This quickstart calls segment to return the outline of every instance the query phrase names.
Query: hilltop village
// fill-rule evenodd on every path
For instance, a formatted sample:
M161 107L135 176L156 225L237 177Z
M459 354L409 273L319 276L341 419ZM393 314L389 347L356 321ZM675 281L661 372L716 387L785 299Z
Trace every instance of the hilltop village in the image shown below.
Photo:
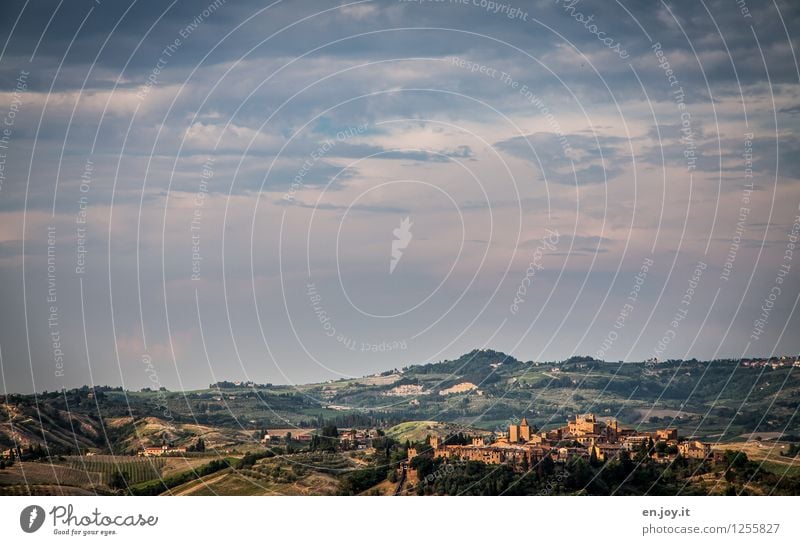
M643 432L621 427L615 419L600 420L593 414L578 415L564 427L540 432L524 418L517 424L509 425L508 431L497 434L471 437L469 444L449 444L437 436L430 436L428 448L408 448L408 460L418 456L429 456L437 458L479 461L488 464L508 464L517 468L530 467L549 457L552 461L567 461L575 457L602 462L626 453L645 451L656 462L670 463L679 455L685 458L703 460L713 457L711 445L695 440L680 440L676 428L661 429L654 432Z

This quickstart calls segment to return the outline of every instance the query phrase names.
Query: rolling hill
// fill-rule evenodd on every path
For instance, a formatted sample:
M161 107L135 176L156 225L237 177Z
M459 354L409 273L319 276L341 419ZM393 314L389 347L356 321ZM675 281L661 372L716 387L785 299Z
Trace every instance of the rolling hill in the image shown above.
M380 427L399 437L424 438L429 426L492 430L524 417L541 429L559 426L576 413L593 412L603 416L613 416L627 425L648 429L670 425L679 427L682 434L719 441L740 440L749 435L800 436L796 413L800 398L800 369L789 360L780 364L756 366L737 361L669 361L656 364L603 362L586 357L573 357L560 362L525 362L494 350L474 350L456 359L410 366L365 377L294 386L268 385L234 386L182 392L132 392L110 387L82 388L33 396L13 394L0 398L0 449L40 444L59 454L91 451L129 454L143 446L165 443L188 447L201 437L212 448L229 449L242 444L255 444L265 429L317 428L326 422L341 427Z

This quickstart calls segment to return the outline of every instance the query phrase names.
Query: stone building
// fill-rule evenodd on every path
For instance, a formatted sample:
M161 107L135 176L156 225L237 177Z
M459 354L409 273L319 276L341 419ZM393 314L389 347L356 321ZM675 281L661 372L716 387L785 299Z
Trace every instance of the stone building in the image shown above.
M699 459L705 459L711 457L711 445L695 440L691 441L685 441L678 444L678 451L684 458Z
M519 425L510 424L509 429L509 434L508 438L510 443L527 442L531 440L531 429L525 417L523 417Z

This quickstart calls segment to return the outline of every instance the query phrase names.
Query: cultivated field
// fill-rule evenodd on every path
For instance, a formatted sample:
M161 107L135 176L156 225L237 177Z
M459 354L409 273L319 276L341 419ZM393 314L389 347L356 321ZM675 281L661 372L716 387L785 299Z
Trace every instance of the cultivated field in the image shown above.
M88 488L98 488L106 486L102 473L73 468L68 466L34 462L16 462L12 467L0 470L0 489L13 486L49 485Z
M66 465L76 470L86 471L101 475L103 484L109 485L115 473L121 473L129 485L159 478L162 474L161 470L165 465L165 458L146 458L131 456L97 455L88 457L72 456L66 457Z
M0 486L0 496L88 496L96 495L95 492L81 488L68 486L48 485L13 485L11 486Z

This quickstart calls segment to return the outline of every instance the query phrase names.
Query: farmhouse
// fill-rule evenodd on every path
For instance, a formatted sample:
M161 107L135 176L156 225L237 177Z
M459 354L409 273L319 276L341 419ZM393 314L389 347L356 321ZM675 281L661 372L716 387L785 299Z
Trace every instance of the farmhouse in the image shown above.
M181 455L185 454L187 450L185 447L175 447L164 445L158 446L145 447L138 452L138 456L151 457L164 456Z
M701 459L705 459L711 456L711 445L695 440L683 442L678 445L678 449L681 455L686 458Z

